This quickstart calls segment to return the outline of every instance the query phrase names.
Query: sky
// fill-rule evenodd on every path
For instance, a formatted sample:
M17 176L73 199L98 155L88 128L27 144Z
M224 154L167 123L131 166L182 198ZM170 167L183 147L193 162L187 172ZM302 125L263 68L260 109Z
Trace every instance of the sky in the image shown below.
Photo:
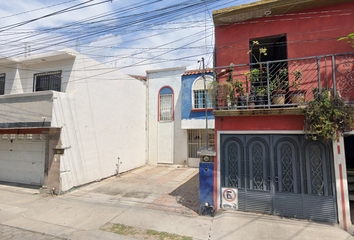
M8 57L21 57L56 51L67 48L75 50L109 66L114 67L127 74L145 75L147 70L151 70L186 66L188 70L201 68L199 61L204 56L206 67L213 67L212 56L214 44L214 27L212 19L212 10L253 2L255 0L144 0L61 0L16 0L16 5L11 1L0 1L0 55Z

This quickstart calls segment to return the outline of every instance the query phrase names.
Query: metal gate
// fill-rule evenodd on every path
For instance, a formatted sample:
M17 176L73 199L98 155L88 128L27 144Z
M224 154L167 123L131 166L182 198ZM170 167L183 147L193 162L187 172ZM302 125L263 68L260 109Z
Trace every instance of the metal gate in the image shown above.
M336 202L333 178L332 150L330 145L307 139L302 135L233 135L223 134L221 138L221 187L238 188L238 210L256 212L328 222L337 222Z

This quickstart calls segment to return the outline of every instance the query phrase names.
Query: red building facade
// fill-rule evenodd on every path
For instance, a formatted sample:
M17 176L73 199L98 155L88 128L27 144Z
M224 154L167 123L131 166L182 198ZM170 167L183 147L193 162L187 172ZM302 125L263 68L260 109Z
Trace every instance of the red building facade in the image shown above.
M317 0L303 2L275 0L257 2L214 11L215 37L216 80L220 83L229 81L241 85L231 94L224 94L225 98L220 100L223 91L218 90L213 114L215 117L216 155L214 170L214 201L217 208L232 208L243 211L256 212L299 218L339 223L341 227L353 233L350 217L350 181L348 184L346 163L350 160L344 146L354 143L350 133L345 137L341 137L338 142L328 143L306 139L304 133L304 114L302 108L306 106L306 102L315 97L315 89L321 89L339 94L345 99L346 103L352 103L354 99L354 90L352 86L354 66L354 57L351 45L337 39L354 31L354 2L342 0L337 1ZM279 103L271 89L272 83L279 79L282 71L286 73L284 78L287 84L284 90L284 101ZM292 99L291 87L296 79L296 73L301 70L300 89L308 92L301 103L295 103ZM253 104L250 96L261 88L265 89L266 100L257 107ZM238 193L234 206L226 204L223 192L229 189ZM264 73L258 73L257 80L252 80L253 69ZM259 53L261 48L266 48L266 54ZM244 103L237 97L241 95L245 97Z

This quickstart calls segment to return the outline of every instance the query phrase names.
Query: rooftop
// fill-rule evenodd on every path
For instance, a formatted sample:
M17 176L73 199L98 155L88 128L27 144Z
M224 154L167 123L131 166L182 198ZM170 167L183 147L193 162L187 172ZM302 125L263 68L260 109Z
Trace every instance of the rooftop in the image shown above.
M140 80L147 81L147 77L146 76L134 75L129 74L129 76L130 76L136 79Z
M198 69L194 70L186 70L184 74L182 75L188 75L201 74L203 73L203 69ZM206 68L205 71L205 73L213 73L213 68Z
M58 51L47 53L32 55L30 55L26 57L0 57L0 62L3 64L19 63L23 63L28 65L40 63L45 62L56 61L70 59L74 59L78 53L73 50L67 48L60 51Z
M301 1L297 0L263 0L260 1L249 3L213 11L213 19L215 25L226 24L235 22L244 21L250 19L258 18L275 15L304 10L328 5L349 2L354 0L304 0Z

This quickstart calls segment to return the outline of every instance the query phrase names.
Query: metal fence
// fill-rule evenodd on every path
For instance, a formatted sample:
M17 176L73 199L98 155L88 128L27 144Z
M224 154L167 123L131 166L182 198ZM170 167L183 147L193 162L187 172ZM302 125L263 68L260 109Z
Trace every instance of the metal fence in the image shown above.
M197 151L202 147L206 147L206 130L204 129L189 129L188 132L188 158L199 158ZM215 147L214 139L215 141L214 129L209 129L208 132L208 146L213 148L214 147Z
M275 107L293 107L306 104L310 100L322 93L326 92L331 95L340 95L346 103L350 103L354 102L354 53L345 53L347 54L328 55L304 58L285 60L254 63L254 64L233 65L215 68L213 83L208 86L209 95L213 98L214 110L243 109L268 108Z

